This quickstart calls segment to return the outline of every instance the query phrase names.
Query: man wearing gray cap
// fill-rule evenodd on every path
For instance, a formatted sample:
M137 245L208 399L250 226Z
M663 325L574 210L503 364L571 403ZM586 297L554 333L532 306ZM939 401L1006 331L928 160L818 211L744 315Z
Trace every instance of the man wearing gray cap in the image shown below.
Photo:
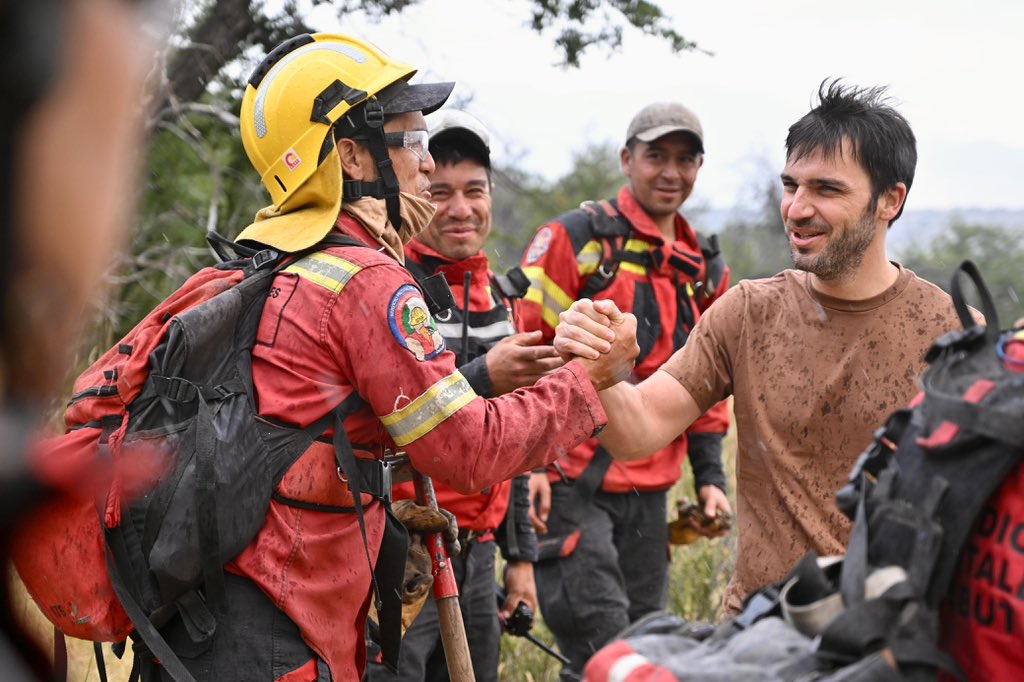
M429 142L436 169L430 175L430 193L437 210L429 226L405 246L406 266L419 281L441 273L452 288L456 305L436 320L447 347L454 352L460 372L478 395L491 398L528 385L563 364L551 345L540 345L540 332L518 333L518 303L526 290L525 276L514 271L504 276L493 274L483 248L492 229L490 135L480 121L463 111L447 109L437 113L430 125ZM474 495L462 495L440 481L434 482L438 505L457 516L462 553L452 559L475 677L478 682L497 681L501 633L495 583L496 546L501 548L506 564L503 573L507 599L499 614L507 618L520 601L536 611L537 601L533 569L538 543L528 516L528 476L524 475L490 486ZM397 674L372 663L368 669L368 680L448 680L437 607L429 599L404 635ZM394 487L395 500L416 498L412 483L403 483Z
M523 267L532 284L522 307L526 328L540 331L546 343L552 339L560 314L579 298L610 299L622 310L636 314L640 352L631 381L642 381L680 348L705 309L727 288L729 276L714 241L700 237L678 211L690 195L704 158L704 134L697 116L681 103L665 102L644 106L629 124L620 158L627 183L615 199L587 203L541 227L524 255ZM728 510L720 444L728 426L728 410L721 404L649 459L633 463L613 462L613 454L592 440L563 454L553 466L535 472L531 479L531 512L541 537L540 560L535 567L541 610L561 649L572 661L562 676L573 680L593 652L631 622L666 605L668 560L666 520L666 493L680 478L683 459L689 456L700 501L709 515Z

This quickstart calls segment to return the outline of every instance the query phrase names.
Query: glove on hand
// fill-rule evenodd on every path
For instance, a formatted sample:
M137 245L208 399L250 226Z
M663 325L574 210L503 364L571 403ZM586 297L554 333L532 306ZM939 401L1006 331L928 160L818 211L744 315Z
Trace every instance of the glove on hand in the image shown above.
M460 550L458 539L458 527L456 517L446 510L435 510L418 504L412 500L404 499L393 502L392 511L409 532L410 540L404 574L402 598L402 624L403 634L419 613L428 597L433 581L433 569L430 551L425 540L425 533L442 532L452 555L457 555Z

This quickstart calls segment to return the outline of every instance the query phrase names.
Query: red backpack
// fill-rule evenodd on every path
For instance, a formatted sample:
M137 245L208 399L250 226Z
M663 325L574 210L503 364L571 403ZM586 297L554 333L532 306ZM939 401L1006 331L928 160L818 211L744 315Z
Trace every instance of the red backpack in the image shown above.
M79 377L65 415L65 434L41 442L30 459L38 478L58 493L32 513L19 528L12 544L12 559L31 596L60 633L95 642L122 642L130 635L139 637L175 680L193 679L157 630L177 615L195 626L188 632L195 642L210 641L216 624L209 607L224 597L223 567L252 541L264 521L271 497L282 476L315 439L362 403L350 399L306 429L273 424L258 416L252 380L251 351L269 289L284 260L275 250L251 251L248 257L200 270ZM335 244L355 245L349 238L332 236L306 253Z
M125 456L124 443L129 421L129 406L139 397L149 376L149 357L168 333L173 318L219 295L243 280L243 270L211 267L199 271L76 379L73 395L64 416L65 433L40 442L30 460L38 478L59 493L31 514L19 528L12 546L12 559L26 587L45 615L60 631L75 638L105 642L122 642L134 628L114 591L107 568L103 527L119 527L124 488L114 466ZM147 466L143 465L130 472L136 483L145 484Z

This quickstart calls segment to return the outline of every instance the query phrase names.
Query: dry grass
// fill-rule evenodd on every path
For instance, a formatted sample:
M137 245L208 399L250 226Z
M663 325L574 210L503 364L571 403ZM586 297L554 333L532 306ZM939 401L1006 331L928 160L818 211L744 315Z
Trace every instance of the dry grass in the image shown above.
M722 616L721 602L733 569L737 542L736 528L729 535L714 541L703 539L691 545L672 547L673 559L669 569L669 599L668 610L688 620L718 622ZM503 640L499 673L500 680L534 682L557 682L561 664L524 639L504 635ZM692 474L688 466L684 466L684 476L669 493L669 514L674 517L675 501L681 497L694 498ZM733 427L725 441L724 458L731 491L735 490L735 429ZM533 630L536 637L553 646L553 638L539 616ZM730 501L735 504L730 494Z

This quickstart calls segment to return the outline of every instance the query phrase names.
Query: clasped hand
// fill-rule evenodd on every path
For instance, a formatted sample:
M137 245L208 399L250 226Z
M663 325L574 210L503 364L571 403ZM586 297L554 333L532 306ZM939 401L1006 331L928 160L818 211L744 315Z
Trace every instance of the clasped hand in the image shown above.
M637 320L632 314L621 312L612 300L579 299L567 310L561 313L553 345L561 357L567 361L575 359L586 369L596 390L603 390L627 378L632 371L639 349L636 338Z

